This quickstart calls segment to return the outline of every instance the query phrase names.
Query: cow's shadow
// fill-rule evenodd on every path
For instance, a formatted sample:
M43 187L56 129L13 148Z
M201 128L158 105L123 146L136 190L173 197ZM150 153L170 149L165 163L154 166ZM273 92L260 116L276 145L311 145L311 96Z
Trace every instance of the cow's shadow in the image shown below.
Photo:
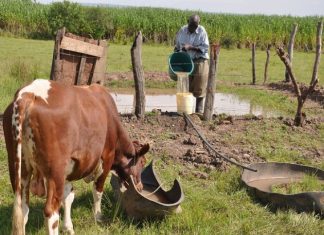
M1 205L0 208L0 223L1 233L6 234L10 234L11 230L11 223L12 217L11 219L12 211L12 207L6 206Z
M102 203L103 221L97 225L101 226L106 226L114 222L116 219L121 220L126 224L135 226L140 229L145 224L152 223L158 223L164 219L157 220L155 219L147 219L143 221L139 221L128 218L125 213L121 209L121 205L115 198L111 187L106 187L103 196ZM43 211L45 203L45 199L38 198L31 200L29 207L29 211L28 222L26 226L26 234L37 234L41 230L45 229L44 219L44 215ZM84 209L89 210L92 215L93 198L91 190L89 190L79 195L76 191L75 199L72 205L72 222L73 220L73 211L78 209ZM12 218L12 214L13 204L8 205L0 205L0 223L1 233L6 234L11 234ZM61 220L63 215L63 208L60 212Z
M44 218L44 214L45 198L38 198L31 196L32 200L29 206L29 210L28 221L26 227L26 234L36 234L40 230L45 230ZM1 233L6 234L11 234L12 219L13 203L8 206L0 206L0 223ZM91 211L92 209L93 199L91 191L78 195L76 195L75 199L72 205L72 222L73 220L73 209L81 207ZM64 209L61 209L60 214L60 219L62 220Z
M44 203L40 202L34 202L30 204L30 208L29 212L28 221L26 228L26 233L29 234L33 234L37 233L40 229L43 229L44 224L44 220L43 211ZM7 206L0 206L0 223L1 233L6 234L11 234L12 218L12 216L13 204L11 204Z

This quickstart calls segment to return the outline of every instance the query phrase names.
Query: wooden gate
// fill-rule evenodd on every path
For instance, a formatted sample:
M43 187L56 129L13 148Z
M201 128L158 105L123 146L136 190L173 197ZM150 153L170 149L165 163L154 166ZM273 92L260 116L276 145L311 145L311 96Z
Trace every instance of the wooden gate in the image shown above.
M89 85L92 83L102 83L105 76L106 66L107 44L106 40L95 40L79 36L66 32L65 27L57 31L54 49L50 79L62 82L66 84L83 85Z

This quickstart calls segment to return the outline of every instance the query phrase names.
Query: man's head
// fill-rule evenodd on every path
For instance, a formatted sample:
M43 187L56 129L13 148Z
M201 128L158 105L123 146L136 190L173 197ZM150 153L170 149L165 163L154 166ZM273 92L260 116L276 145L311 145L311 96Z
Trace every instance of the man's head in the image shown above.
M194 33L198 26L200 22L200 17L197 15L191 15L188 20L188 29L190 33Z

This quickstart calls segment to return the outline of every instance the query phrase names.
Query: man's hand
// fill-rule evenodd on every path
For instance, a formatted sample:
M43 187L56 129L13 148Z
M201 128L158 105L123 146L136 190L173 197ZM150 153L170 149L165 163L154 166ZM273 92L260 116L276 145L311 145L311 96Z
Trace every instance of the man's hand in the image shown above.
M184 44L182 48L183 51L193 50L191 49L193 48L192 45L188 44Z

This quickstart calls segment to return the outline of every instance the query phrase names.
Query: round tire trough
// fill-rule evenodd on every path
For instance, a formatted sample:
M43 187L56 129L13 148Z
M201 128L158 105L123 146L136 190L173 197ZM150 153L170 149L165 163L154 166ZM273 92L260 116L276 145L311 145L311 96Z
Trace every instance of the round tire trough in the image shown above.
M306 175L315 175L321 184L324 184L324 171L319 169L307 166L287 163L278 163L274 162L272 163L259 163L251 164L250 167L256 169L257 172L250 171L245 169L242 174L242 180L246 185L262 202L270 205L273 209L282 208L292 208L299 212L305 211L308 212L314 211L321 214L324 214L324 191L303 192L292 194L284 194L272 192L272 186L301 182Z
M162 187L154 171L153 164L153 160L143 171L141 175L141 180L144 187L140 193L136 188L132 177L129 185L127 189L116 174L112 174L111 180L111 184L114 191L115 198L121 203L121 206L128 216L134 219L155 218L160 218L164 217L169 214L174 213L180 213L181 211L180 203L184 200L184 195L182 189L178 180L174 180L173 187L169 191L165 191Z

